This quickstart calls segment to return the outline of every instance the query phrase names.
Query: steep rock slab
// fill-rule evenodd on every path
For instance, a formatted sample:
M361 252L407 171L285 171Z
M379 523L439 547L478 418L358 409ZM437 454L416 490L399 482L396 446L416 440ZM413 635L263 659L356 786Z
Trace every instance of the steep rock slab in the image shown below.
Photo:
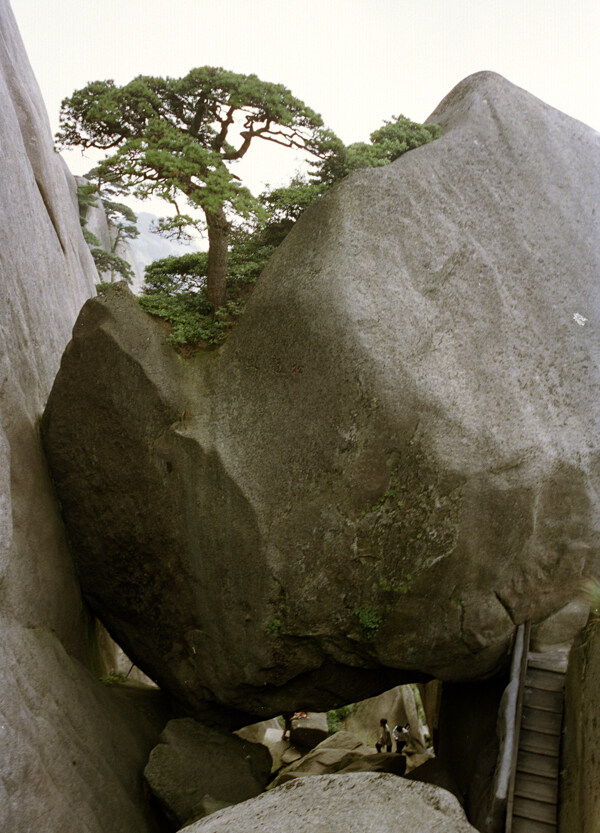
M387 168L356 172L306 212L264 271L239 325L221 350L185 361L166 348L160 326L146 319L121 288L85 306L45 413L46 442L88 599L120 642L145 670L196 710L211 700L260 715L357 701L423 672L447 680L490 674L505 655L517 621L542 619L574 597L582 572L598 561L598 222L594 212L600 190L599 135L494 74L484 73L463 80L431 117L443 126L443 138L407 154Z
M0 576L3 581L2 612L9 610L20 623L43 623L55 628L64 640L78 640L80 600L71 562L66 552L62 527L51 491L40 446L37 425L75 319L84 301L93 294L95 269L79 225L74 182L54 150L48 119L10 8L6 0L0 1L0 144L2 148L2 175L0 179L0 225L3 241L0 251L0 458Z
M600 814L600 763L598 727L600 723L600 619L592 618L586 627L580 633L571 650L566 678L564 727L561 766L559 829L562 833L595 833L599 830Z
M379 722L381 718L385 717L391 730L397 725L404 726L408 724L410 739L408 743L411 753L423 754L426 750L426 744L419 716L417 704L413 689L409 686L399 686L376 697L354 704L351 710L343 719L344 729L358 737L364 742L374 747L381 734Z
M0 766L0 830L24 833L40 830L56 833L73 830L95 833L120 833L156 831L154 812L143 792L142 769L166 719L161 693L151 689L115 690L93 679L86 669L66 653L56 636L47 628L24 628L2 619L0 623L0 660L2 664L2 685L0 689L0 739L2 751Z
M336 833L395 833L399 830L409 830L413 833L472 833L476 830L468 823L456 798L441 788L426 784L410 782L390 774L361 774L325 775L297 779L242 804L222 810L208 818L184 828L187 833L224 833L235 829L239 833Z
M406 757L393 753L377 753L375 749L367 746L348 732L340 731L327 738L303 757L283 769L272 782L269 788L276 788L295 778L311 776L353 772L381 772L403 776L406 770Z
M79 661L92 665L92 621L84 606L39 437L38 423L76 316L85 300L94 293L95 267L81 233L73 180L54 149L47 115L7 0L0 0L0 142L2 166L0 181L0 475L0 829L20 833L84 830L88 833L154 830L141 790L142 768L164 720L158 711L149 716L122 702L117 694L94 680Z

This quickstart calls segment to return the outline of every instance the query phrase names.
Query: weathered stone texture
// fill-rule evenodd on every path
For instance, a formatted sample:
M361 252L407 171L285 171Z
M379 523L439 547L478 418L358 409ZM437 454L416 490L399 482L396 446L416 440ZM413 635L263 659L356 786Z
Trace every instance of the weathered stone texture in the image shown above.
M298 707L320 710L363 698L424 673L454 681L493 673L506 655L517 622L544 619L576 596L582 574L598 563L599 305L600 228L594 213L600 188L599 135L494 74L484 72L460 82L431 117L443 127L443 137L386 167L354 173L306 212L263 272L240 323L219 351L184 360L166 348L162 327L146 318L121 288L86 305L78 322L45 416L46 441L89 601L140 666L200 713L210 700L263 716Z
M561 769L559 821L559 833L600 833L600 619L595 618L581 631L570 653L565 690L565 711Z
M363 833L395 833L399 830L409 830L413 833L474 833L475 829L468 823L456 798L446 791L433 785L410 782L391 774L361 774L324 775L297 779L247 802L221 811L186 828L186 833L228 833L234 829L237 833L347 833L354 830Z
M80 662L93 665L91 618L84 606L39 437L38 423L78 311L93 293L96 271L80 230L74 181L54 149L48 119L7 0L0 0L0 231L0 513L0 829L20 833L84 830L88 833L127 833L154 829L141 792L141 769L163 720L158 708L133 708L92 677Z
M0 250L0 386L3 392L0 401L1 506L0 574L3 578L3 609L24 624L39 622L53 627L65 641L79 633L79 596L70 559L66 557L63 536L40 447L37 426L74 321L83 302L93 294L94 266L79 227L73 181L53 147L48 119L7 1L2 0L0 9L0 143L2 150L2 175L0 179L0 226L3 235Z
M141 777L143 766L166 719L162 695L156 690L141 688L110 688L93 678L83 666L67 654L54 633L45 627L25 628L3 619L0 623L0 658L2 673L0 692L0 829L14 833L81 831L88 833L152 833L156 830L153 810L144 796Z
M242 802L261 793L269 780L272 762L271 755L265 746L242 739L234 735L201 724L189 718L170 720L159 738L159 744L153 749L144 773L152 791L160 802L169 818L181 824L193 821L224 805Z

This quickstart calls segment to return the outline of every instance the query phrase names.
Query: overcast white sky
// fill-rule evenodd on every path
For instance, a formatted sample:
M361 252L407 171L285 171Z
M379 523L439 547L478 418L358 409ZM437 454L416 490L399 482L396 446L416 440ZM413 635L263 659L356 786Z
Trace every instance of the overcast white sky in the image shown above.
M195 66L214 65L284 84L316 111L346 143L363 140L387 118L401 113L415 120L424 120L456 83L468 75L484 69L493 70L557 108L600 131L600 0L420 0L176 0L12 0L13 9L48 109L53 129L57 129L60 100L92 80L112 78L124 84L137 74L182 76ZM280 184L292 175L297 164L288 153L264 142L264 153L251 148L245 161L245 180L255 191L266 183ZM91 163L72 151L67 160L74 173L85 173Z

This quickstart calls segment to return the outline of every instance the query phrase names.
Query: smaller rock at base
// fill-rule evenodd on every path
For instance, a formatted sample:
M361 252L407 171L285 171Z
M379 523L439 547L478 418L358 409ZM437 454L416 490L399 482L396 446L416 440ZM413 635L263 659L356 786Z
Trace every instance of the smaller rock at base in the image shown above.
M196 820L225 806L247 800L262 792L270 776L272 759L267 748L262 745L243 740L225 731L206 726L190 718L170 720L159 738L160 742L152 751L144 772L148 784L169 818L181 825Z
M292 726L290 737L292 744L307 749L312 749L318 745L323 740L328 737L327 715L324 713L308 712L306 717L294 717L292 720Z
M406 778L413 780L435 785L445 789L455 795L460 804L464 805L464 799L454 777L438 758L429 758L419 766L412 769L406 774Z
M345 766L339 771L344 773L355 772L383 772L400 776L405 774L407 766L407 759L403 754L391 753L377 753L369 755L362 755L355 760Z

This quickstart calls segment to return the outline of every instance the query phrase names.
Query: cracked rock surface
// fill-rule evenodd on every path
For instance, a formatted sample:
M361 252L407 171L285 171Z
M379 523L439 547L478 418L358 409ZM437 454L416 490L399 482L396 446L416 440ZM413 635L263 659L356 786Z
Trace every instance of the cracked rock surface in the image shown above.
M600 183L598 134L492 73L480 73L461 82L431 115L444 135L384 168L354 173L307 211L269 263L232 335L220 350L184 359L166 346L162 327L144 314L123 286L85 304L44 415L45 442L87 599L135 662L199 715L212 703L262 716L300 707L320 710L374 694L424 672L443 679L475 678L492 673L507 651L517 622L542 620L576 596L582 574L598 563L599 226L596 212Z

